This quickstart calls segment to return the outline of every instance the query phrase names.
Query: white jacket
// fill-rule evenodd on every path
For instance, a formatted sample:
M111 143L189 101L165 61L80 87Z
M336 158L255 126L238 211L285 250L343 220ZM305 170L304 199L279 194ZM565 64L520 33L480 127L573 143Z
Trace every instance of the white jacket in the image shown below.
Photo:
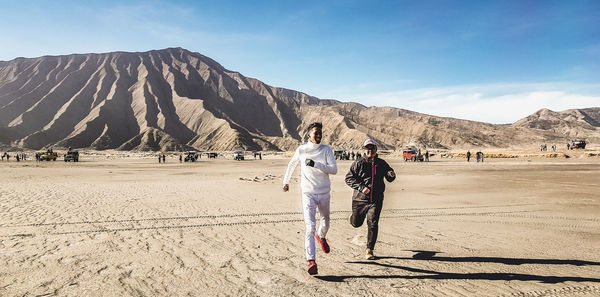
M332 150L329 146L321 144L315 144L310 141L298 147L288 165L283 181L283 185L288 184L293 173L299 161L301 165L301 181L300 185L303 194L322 194L330 192L330 185L329 174L337 174L337 164ZM314 167L306 166L305 159L310 159L314 161Z

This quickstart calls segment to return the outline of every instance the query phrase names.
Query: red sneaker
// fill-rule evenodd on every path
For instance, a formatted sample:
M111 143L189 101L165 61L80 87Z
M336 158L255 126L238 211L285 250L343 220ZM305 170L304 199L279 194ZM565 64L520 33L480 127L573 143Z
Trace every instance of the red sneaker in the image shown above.
M317 266L316 262L313 260L308 260L308 268L307 270L310 275L314 275L318 273Z
M328 253L330 252L330 248L325 238L321 239L318 235L319 234L315 234L316 239L320 244L324 253Z

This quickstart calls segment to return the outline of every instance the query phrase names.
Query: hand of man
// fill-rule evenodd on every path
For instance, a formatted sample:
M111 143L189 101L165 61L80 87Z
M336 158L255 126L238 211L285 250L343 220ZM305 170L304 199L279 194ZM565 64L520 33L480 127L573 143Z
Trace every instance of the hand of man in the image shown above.
M388 171L388 176L392 177L390 178L395 178L396 176L395 172L393 170L389 170L391 171Z
M315 164L313 160L310 159L306 159L306 166L314 167L314 163Z
M283 187L283 191L285 192L289 191L289 184L285 184Z
M370 191L369 188L365 187L364 189L363 187L362 193L366 195L369 194Z

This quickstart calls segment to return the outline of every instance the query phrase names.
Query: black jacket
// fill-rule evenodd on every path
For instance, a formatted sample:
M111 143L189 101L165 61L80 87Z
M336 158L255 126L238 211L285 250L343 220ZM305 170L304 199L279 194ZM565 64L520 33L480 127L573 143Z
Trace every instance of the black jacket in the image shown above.
M351 165L350 169L345 178L345 181L347 185L354 189L353 199L366 199L372 201L382 200L385 189L384 177L388 182L392 182L395 178L388 175L387 173L392 169L387 162L375 156L374 162L365 157L358 159ZM371 191L366 195L361 192L366 187Z

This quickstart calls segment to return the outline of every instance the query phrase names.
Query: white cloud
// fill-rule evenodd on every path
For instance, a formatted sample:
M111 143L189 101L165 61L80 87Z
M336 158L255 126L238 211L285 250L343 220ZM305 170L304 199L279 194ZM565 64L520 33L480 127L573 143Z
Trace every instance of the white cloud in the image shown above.
M600 85L586 84L554 83L519 84L495 84L416 89L393 92L367 94L350 99L366 105L381 106L392 106L432 115L465 119L493 123L512 123L533 113L540 109L546 108L557 111L575 108L600 107Z

